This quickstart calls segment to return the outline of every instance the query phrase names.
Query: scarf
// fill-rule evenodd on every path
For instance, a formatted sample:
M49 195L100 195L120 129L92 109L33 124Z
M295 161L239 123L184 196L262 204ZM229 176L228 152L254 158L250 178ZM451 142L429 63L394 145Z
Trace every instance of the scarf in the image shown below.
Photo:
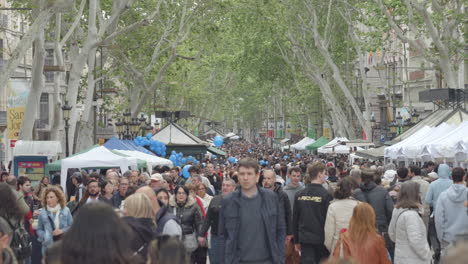
M59 229L60 221L59 214L60 216L60 211L61 207L60 204L58 204L54 207L47 206L47 210L54 216L55 213L55 216L54 221L55 229Z

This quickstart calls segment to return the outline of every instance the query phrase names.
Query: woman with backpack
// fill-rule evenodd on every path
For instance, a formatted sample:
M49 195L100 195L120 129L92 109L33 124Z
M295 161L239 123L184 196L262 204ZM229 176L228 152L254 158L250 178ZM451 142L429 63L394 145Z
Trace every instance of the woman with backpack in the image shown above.
M395 242L395 255L394 264L410 263L415 264L426 264L431 263L432 255L426 237L426 229L418 210L422 206L420 197L419 184L416 182L410 181L402 184L397 197L397 201L389 227L389 236L391 240Z
M12 231L12 234L10 238L10 248L14 253L19 263L21 263L30 257L31 253L30 238L29 234L24 227L24 216L28 213L29 209L24 200L23 196L9 185L5 183L0 183L0 215L8 224Z
M66 201L64 193L57 187L52 186L47 188L43 191L42 202L43 207L40 212L38 225L36 232L38 236L38 240L42 243L42 254L45 255L47 247L56 241L60 240L62 236L70 227L72 225L73 219L69 209L66 205Z

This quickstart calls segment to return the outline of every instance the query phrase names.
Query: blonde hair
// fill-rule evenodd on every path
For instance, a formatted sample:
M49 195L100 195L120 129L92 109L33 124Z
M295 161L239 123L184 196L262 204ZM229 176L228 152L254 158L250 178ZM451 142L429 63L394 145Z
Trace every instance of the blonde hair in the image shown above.
M149 198L145 194L141 193L134 193L125 199L124 209L125 209L127 217L128 216L130 216L138 218L154 218L153 209L152 204Z
M375 226L375 218L376 218L374 210L372 206L367 203L359 203L353 210L353 214L350 220L348 232L352 240L358 242L362 242L370 235L376 236L377 234Z
M54 186L49 186L51 187L47 187L42 193L41 198L42 206L45 208L47 208L47 198L48 193L52 192L56 195L58 200L58 204L60 204L62 210L66 205L66 201L64 193L59 188Z

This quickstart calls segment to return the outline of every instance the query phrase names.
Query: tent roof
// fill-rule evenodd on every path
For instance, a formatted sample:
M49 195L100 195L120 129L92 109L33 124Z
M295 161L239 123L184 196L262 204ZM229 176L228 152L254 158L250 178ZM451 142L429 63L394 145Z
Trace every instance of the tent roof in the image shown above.
M203 136L209 135L212 134L216 134L216 136L223 136L223 133L222 133L217 130L213 128L211 128L208 130L204 133L203 132Z
M173 167L173 163L170 160L156 156L144 153L139 151L133 150L114 150L113 152L117 154L122 154L125 156L133 157L137 158L145 163L147 164L145 165L151 165L147 167L158 166L166 166Z
M346 146L351 147L363 147L374 146L374 143L366 140L358 139L354 139L356 140L351 140L347 142L346 141Z
M207 150L212 153L217 155L226 156L227 156L227 153L221 150L211 146L209 146Z
M326 138L322 136L313 143L306 146L306 149L309 150L313 151L329 143L330 141Z
M30 141L18 140L15 145L15 148L13 148L13 156L24 155L38 155L51 157L56 156L60 153L62 153L62 147L60 141Z
M66 158L61 160L61 186L66 190L67 171L71 168L102 168L119 167L123 173L128 170L130 166L136 166L138 161L136 158L126 157L120 153L120 155L115 153L103 146L98 147L94 148L85 153Z
M432 113L427 117L418 123L390 142L386 142L386 145L391 145L403 140L409 137L421 129L426 126L433 127L437 126L445 122L449 124L458 125L465 121L468 121L468 112L462 109L459 108L455 109L440 109Z
M48 174L49 171L59 171L61 167L61 160L57 160L53 162L45 165L46 174ZM101 146L96 144L82 151L76 153L68 157L71 157L85 153L95 148Z
M152 152L141 146L136 145L132 140L121 140L115 137L113 137L107 141L104 145L106 148L114 150L129 150L142 152L151 155L155 156Z
M306 146L311 144L315 142L315 139L310 138L308 137L304 137L303 139L296 143L292 145L291 146L292 149L301 150L305 150L305 148Z
M186 130L175 123L171 123L163 128L151 138L154 140L157 140L167 145L206 145L207 143L203 141Z
M380 159L384 157L384 152L385 146L380 146L382 147L363 150L358 150L355 154L358 156L369 159L376 160Z

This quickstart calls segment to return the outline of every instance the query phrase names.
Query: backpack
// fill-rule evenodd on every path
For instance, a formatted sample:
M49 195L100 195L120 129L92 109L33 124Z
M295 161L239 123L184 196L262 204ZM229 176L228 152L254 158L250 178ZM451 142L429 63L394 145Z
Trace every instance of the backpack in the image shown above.
M18 223L18 227L14 227L11 223L9 219L6 219L11 228L12 228L13 232L11 240L10 247L18 260L22 260L26 259L30 257L32 252L32 244L29 233L28 234L27 230Z

